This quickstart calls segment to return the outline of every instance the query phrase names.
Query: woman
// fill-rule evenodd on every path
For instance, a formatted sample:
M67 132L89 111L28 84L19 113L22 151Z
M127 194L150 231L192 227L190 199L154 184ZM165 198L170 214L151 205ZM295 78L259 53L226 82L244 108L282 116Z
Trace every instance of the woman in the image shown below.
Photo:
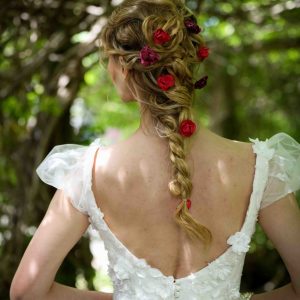
M137 100L141 113L141 125L130 138L117 144L104 147L98 139L88 147L76 145L62 145L54 148L36 170L42 180L58 189L52 200L44 218L29 245L12 282L11 299L111 299L124 300L189 299L217 300L240 299L300 299L300 238L300 214L294 193L300 186L300 145L291 137L284 133L279 133L264 141L250 139L251 143L232 141L217 135L206 128L196 119L192 106L194 88L204 88L207 80L205 75L197 81L194 76L196 67L208 57L209 51L201 37L201 31L190 11L178 0L128 0L114 11L101 35L102 52L109 58L108 70L123 102ZM91 291L80 291L54 282L55 275L64 258L90 224L98 231L105 244L110 262L109 270L114 286L114 294L108 294ZM257 220L280 253L290 274L291 283L279 289L258 295L240 293L239 288L244 260Z

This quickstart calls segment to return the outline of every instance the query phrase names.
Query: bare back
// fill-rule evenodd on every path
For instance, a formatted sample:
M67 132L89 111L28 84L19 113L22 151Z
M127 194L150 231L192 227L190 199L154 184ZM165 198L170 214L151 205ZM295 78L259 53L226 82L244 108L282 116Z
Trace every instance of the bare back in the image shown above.
M212 233L213 239L211 247L206 252L200 242L194 243L187 239L173 219L174 212L180 200L173 197L168 188L168 183L172 180L171 175L172 166L169 156L168 146L165 140L137 134L124 141L111 146L99 149L95 161L93 173L93 190L97 204L104 214L104 218L111 230L116 236L136 257L145 259L152 267L157 268L166 276L172 275L176 278L181 278L200 270L227 250L226 240L232 234L240 230L244 221L250 198L255 170L255 155L252 150L251 144L229 140L217 135L205 128L201 128L193 138L186 161L190 167L193 190L191 195L192 205L190 212L199 223L209 228Z

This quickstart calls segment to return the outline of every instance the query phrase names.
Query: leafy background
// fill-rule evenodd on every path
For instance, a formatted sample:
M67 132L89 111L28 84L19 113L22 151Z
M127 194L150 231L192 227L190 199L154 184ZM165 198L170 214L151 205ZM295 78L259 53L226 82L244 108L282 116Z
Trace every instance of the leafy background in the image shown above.
M139 125L139 116L137 104L132 102L125 105L119 99L103 67L99 63L97 40L102 27L114 8L123 1L37 0L14 0L1 3L0 14L0 195L0 281L1 299L7 299L11 281L20 260L35 230L45 213L54 190L39 181L34 169L56 144L71 143L89 144L96 136L114 141L128 137ZM208 86L197 93L196 109L202 122L216 133L230 139L248 141L248 137L264 139L282 131L300 141L299 60L300 33L299 29L300 13L300 1L257 1L191 1L185 3L194 11L203 30L203 34L211 51L210 59L205 62L201 70L209 76ZM260 292L278 287L289 281L289 276L278 254L258 225L247 255L241 289ZM94 265L89 236L86 234L71 251L63 263L55 279L61 283L89 289L106 290L112 286L104 271Z

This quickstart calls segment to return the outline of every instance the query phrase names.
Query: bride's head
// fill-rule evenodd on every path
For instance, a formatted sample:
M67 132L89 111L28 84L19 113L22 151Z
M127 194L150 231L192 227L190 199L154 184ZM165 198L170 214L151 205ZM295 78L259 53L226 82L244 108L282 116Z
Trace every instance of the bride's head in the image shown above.
M173 196L186 199L191 195L192 186L187 165L184 159L184 146L185 138L178 133L179 126L183 120L194 119L192 108L195 83L194 73L195 69L207 55L205 46L196 19L188 8L179 0L125 0L112 14L102 32L100 40L101 54L109 58L108 70L117 89L123 101L138 101L142 113L147 112L160 130L160 136L166 137L170 147L170 158L174 166L173 179L169 184L169 188ZM206 240L210 234L202 227L197 226L189 219L186 223L183 219L183 215L187 216L188 212L185 205L177 215L176 221L190 233Z
M158 0L154 1L140 0L125 0L111 15L100 37L102 54L109 58L109 71L118 90L123 100L127 100L131 96L149 109L157 104L173 101L175 106L171 113L177 115L182 107L189 108L192 104L192 93L194 86L193 67L199 64L199 58L197 54L200 45L204 44L201 35L190 32L184 22L193 16L180 0ZM177 84L168 91L161 90L157 85L157 78L164 73L172 74ZM141 51L144 46L149 46L160 58L152 64L146 65L141 62ZM157 29L161 29L170 36L170 40L162 44L154 40L153 36ZM132 95L126 91L126 85L119 83L124 79ZM160 32L158 37L163 39L164 33Z

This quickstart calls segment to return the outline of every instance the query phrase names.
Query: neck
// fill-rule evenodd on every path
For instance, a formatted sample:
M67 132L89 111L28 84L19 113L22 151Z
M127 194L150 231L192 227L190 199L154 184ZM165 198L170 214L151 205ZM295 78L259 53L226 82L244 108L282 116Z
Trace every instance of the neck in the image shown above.
M159 127L153 119L149 110L142 111L141 106L140 109L140 123L139 127L136 132L137 133L151 137L152 137L160 139L163 138L159 135L163 135L159 129ZM195 118L196 114L192 109L192 113L194 122L196 122L197 126L197 131L199 131L200 127L202 127L199 121L196 117ZM158 126L158 129L155 128L155 126Z
M155 122L152 117L149 111L149 110L142 112L140 108L140 123L139 127L137 131L150 136L159 137L156 129L155 128Z

